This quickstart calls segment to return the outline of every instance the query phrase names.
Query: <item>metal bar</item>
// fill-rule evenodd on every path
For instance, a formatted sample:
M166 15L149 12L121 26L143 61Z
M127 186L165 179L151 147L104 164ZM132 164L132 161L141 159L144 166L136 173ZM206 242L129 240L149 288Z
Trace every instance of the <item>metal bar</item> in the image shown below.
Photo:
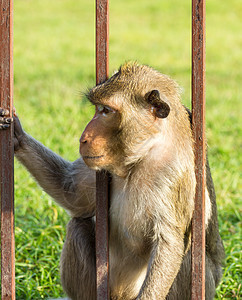
M109 237L108 224L109 192L109 176L107 172L102 171L96 173L96 265L97 271L96 278L97 300L108 300L110 296L109 295L109 250L108 241ZM108 13L109 4L109 0L96 0L96 84L99 84L107 80L108 76L109 63L108 59L109 39L109 11Z
M108 75L109 69L109 58L108 60L109 52L109 0L96 0L96 84L99 84L103 82L108 79L109 73Z
M1 200L1 299L4 300L15 299L15 273L14 226L14 158L13 135L13 124L11 124L10 128L5 130L0 131L0 178ZM13 104L13 0L0 0L0 14L1 18L0 23L0 105L1 107L9 110L11 116L12 116Z
M206 157L205 138L205 0L193 0L192 3L192 118L193 134L195 145L195 161L196 183L197 181L196 189L195 204L192 225L192 283L191 300L200 300L205 299L205 221L204 217L205 203L205 193L204 189L205 181L205 161Z
M97 294L97 300L109 300L109 251L108 240L109 236L108 231L108 206L109 193L108 174L102 171L96 173L96 264L97 272L96 276Z

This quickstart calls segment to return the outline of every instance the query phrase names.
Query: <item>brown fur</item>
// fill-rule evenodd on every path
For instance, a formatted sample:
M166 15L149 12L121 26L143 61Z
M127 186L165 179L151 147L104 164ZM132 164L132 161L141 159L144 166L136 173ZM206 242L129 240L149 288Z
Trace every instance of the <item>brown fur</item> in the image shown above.
M63 287L69 297L78 300L95 300L95 174L94 170L104 169L112 173L110 214L110 287L112 300L150 299L190 299L190 241L191 221L194 205L195 184L193 142L188 112L180 103L180 89L172 79L146 66L141 66L135 63L124 64L108 81L89 90L87 97L97 108L95 115L84 131L80 140L80 152L83 157L72 163L65 161L22 131L18 118L15 118L15 136L16 156L50 195L71 214L72 218L68 225L66 240L61 258L61 275ZM218 229L215 194L209 167L207 162L206 209L205 213L206 231L206 299L213 299L221 274L221 263L224 253Z

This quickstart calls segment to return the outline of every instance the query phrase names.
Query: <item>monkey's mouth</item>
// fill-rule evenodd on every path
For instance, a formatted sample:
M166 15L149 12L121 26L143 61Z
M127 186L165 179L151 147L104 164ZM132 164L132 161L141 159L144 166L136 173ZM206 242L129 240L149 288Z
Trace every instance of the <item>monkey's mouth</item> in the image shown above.
M99 159L105 156L103 155L99 155L101 156L83 156L83 159L88 159L92 160Z

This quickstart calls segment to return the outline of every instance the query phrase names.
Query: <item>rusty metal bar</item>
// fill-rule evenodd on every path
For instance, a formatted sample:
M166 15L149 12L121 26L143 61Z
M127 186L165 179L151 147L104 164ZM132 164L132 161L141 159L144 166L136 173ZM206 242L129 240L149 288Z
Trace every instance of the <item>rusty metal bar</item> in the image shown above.
M0 178L1 200L1 300L15 300L15 265L14 232L14 158L13 135L13 124L11 124L10 128L5 130L0 131ZM13 103L13 0L0 0L0 14L1 18L0 23L0 105L1 107L9 110L11 117L12 115Z
M108 56L109 58L109 0L96 0L96 83L99 84L103 82L108 78L109 74L108 75L109 69L109 61Z
M196 183L197 181L196 189L195 204L192 225L192 283L191 300L200 300L205 299L205 221L204 217L205 203L205 193L204 189L205 181L205 161L206 157L205 138L205 0L193 0L192 3L192 119L193 133L195 145L195 161Z
M109 245L108 247L109 239L108 223L109 193L109 173L102 171L96 173L96 263L97 273L96 278L97 300L108 300L110 296L109 295ZM109 51L109 0L96 0L96 84L99 84L105 81L108 77L109 63L108 59Z

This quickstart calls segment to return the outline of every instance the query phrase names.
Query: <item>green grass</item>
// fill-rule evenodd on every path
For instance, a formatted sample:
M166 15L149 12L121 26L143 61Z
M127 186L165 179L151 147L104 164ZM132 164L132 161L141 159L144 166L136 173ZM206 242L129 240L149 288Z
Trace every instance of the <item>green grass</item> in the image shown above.
M67 159L72 160L78 158L78 140L85 126L92 114L92 108L80 96L80 92L95 84L94 49L94 1L84 0L80 1L68 0L51 1L43 0L15 0L14 13L14 61L15 105L25 130L47 146ZM223 279L217 291L217 299L239 299L241 292L241 208L240 203L241 183L239 179L241 172L241 99L239 95L241 84L241 50L242 46L240 21L242 17L239 0L223 1L216 0L207 2L207 91L207 133L209 148L209 157L217 193L220 229L226 251L226 256ZM171 76L184 88L184 104L190 105L191 30L190 1L168 0L170 1L125 0L110 2L110 73L119 67L124 61L133 60L150 65ZM16 299L38 299L62 296L58 267L61 249L65 238L65 226L69 219L66 213L51 200L37 185L20 164L16 162L15 170L16 228Z

